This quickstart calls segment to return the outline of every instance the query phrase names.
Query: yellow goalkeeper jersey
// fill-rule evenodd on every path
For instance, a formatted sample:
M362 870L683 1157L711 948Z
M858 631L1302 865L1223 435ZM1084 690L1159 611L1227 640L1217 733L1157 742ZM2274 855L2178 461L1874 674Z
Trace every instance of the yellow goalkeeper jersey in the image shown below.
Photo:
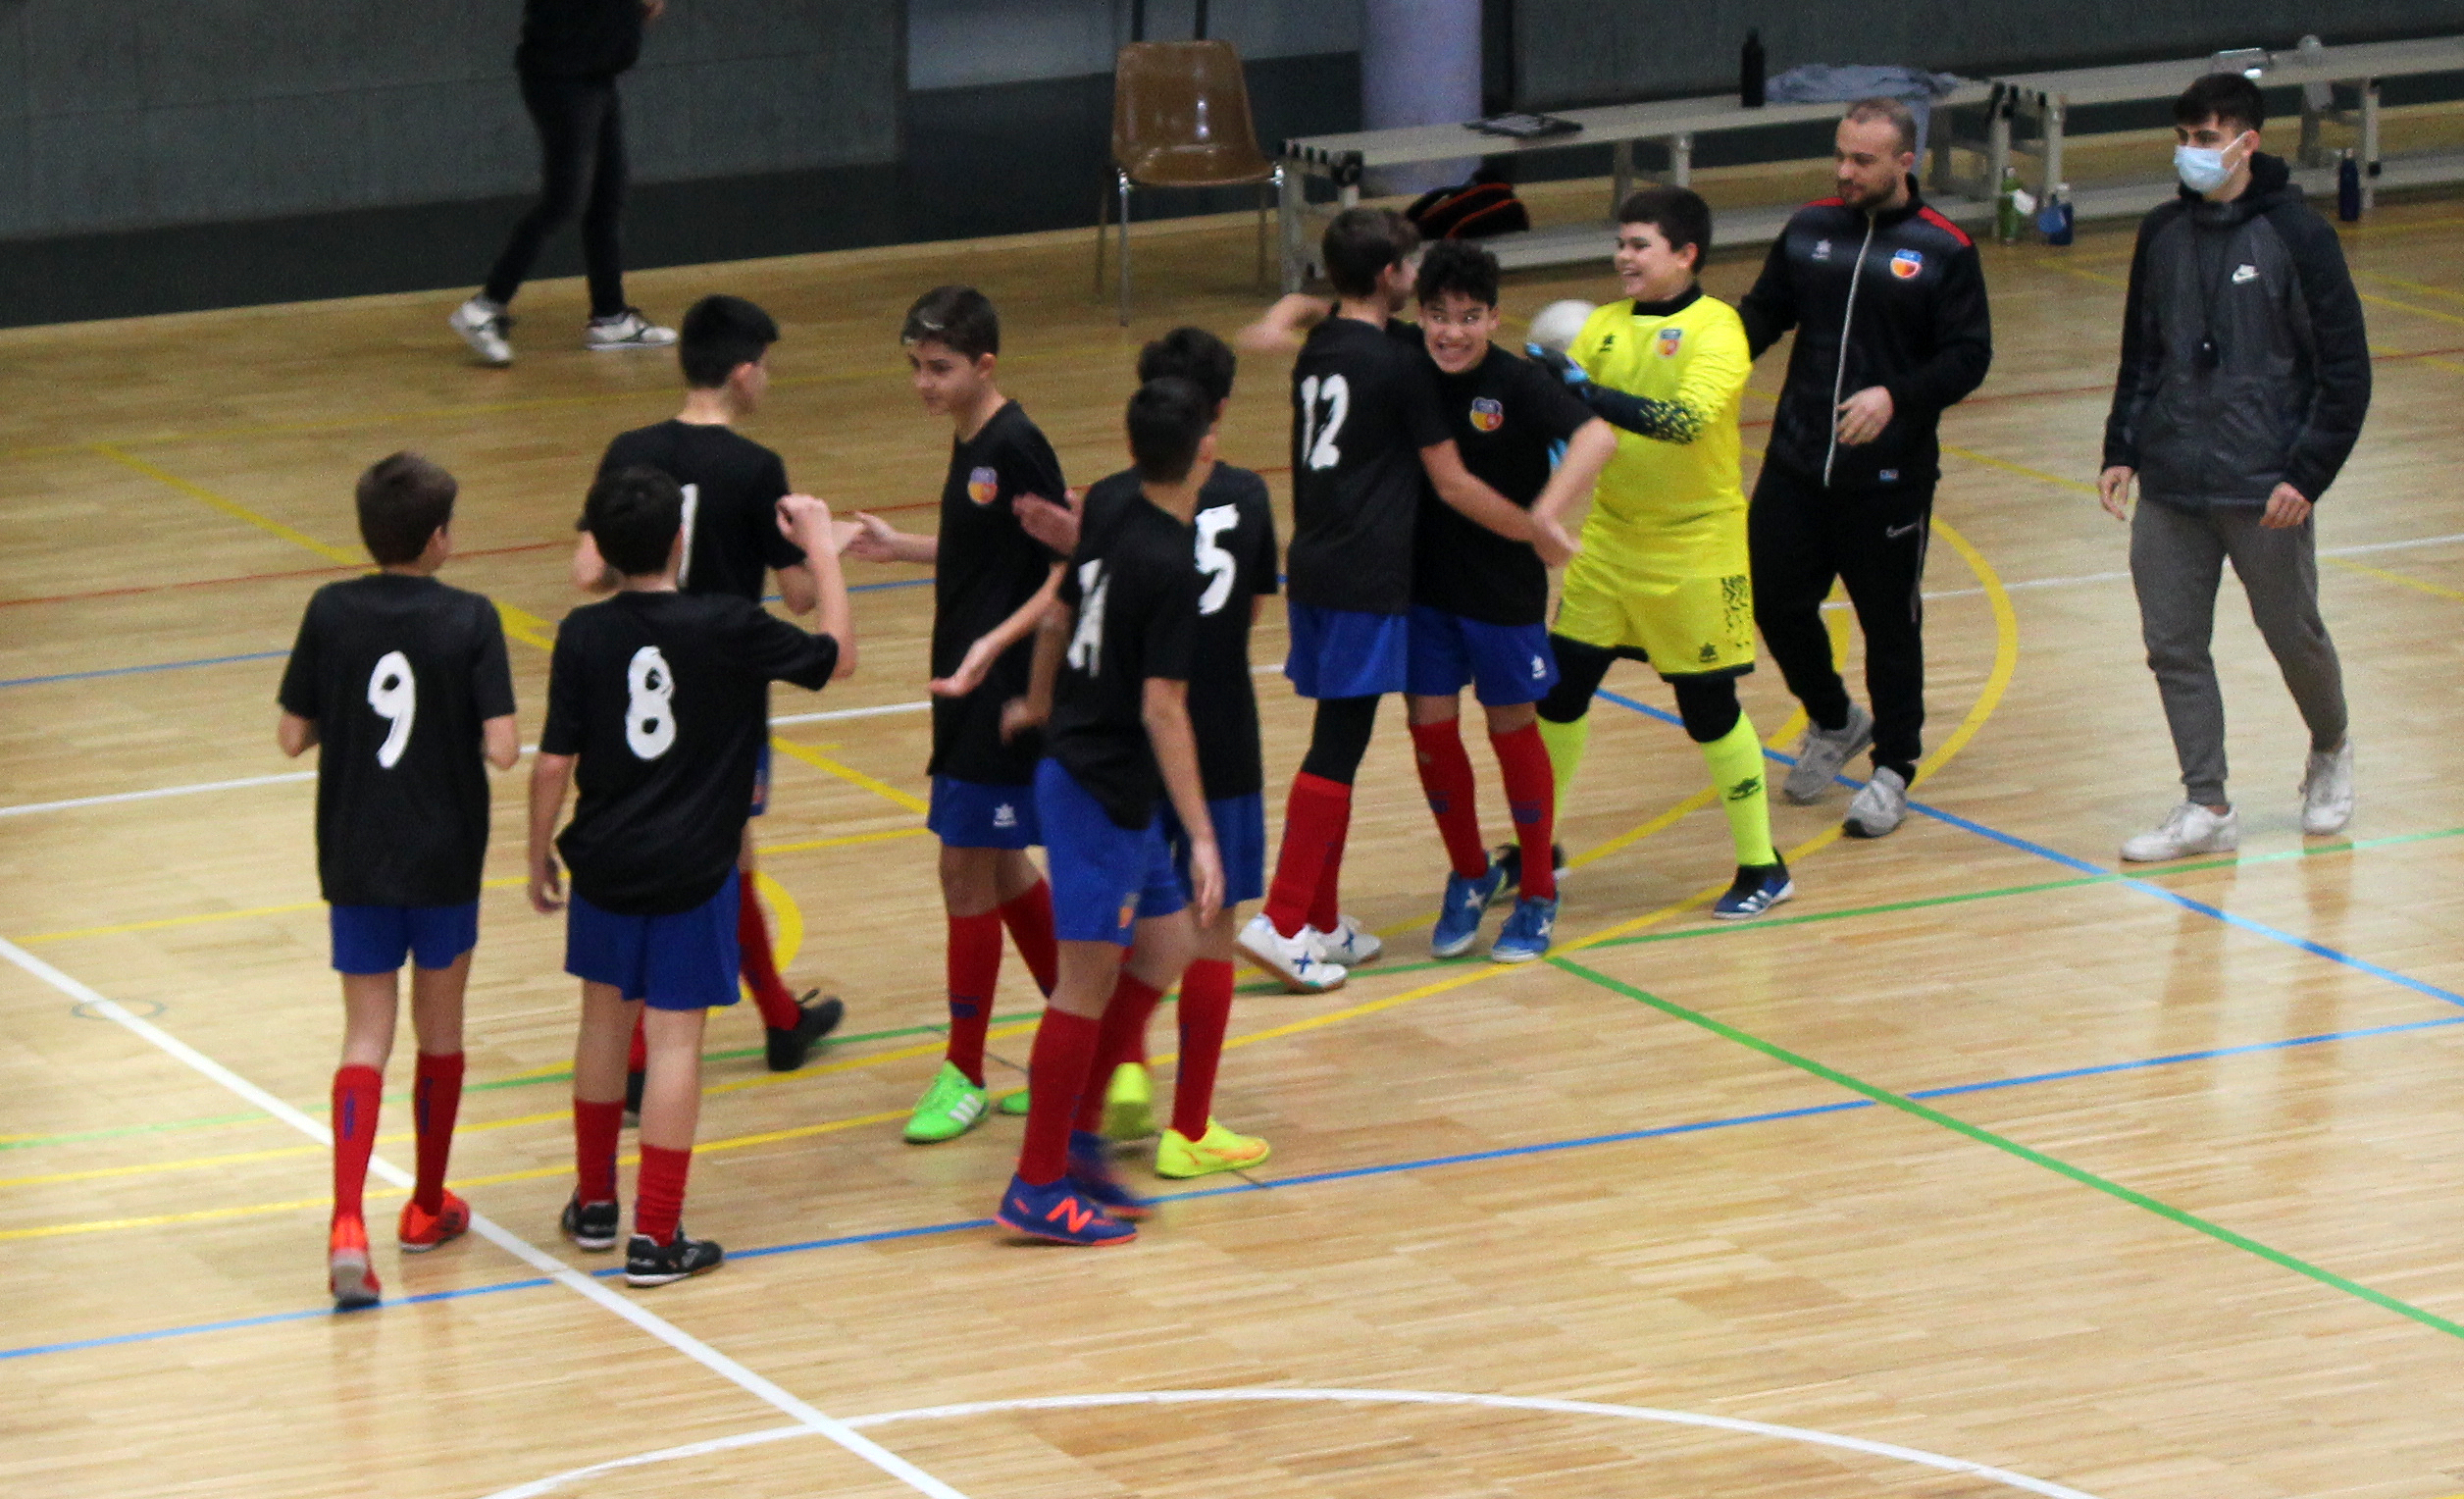
M1696 289L1675 311L1662 315L1644 314L1632 300L1604 305L1593 313L1567 353L1597 385L1642 398L1652 430L1647 434L1620 429L1617 449L1599 482L1582 544L1616 552L1617 559L1663 572L1698 559L1724 571L1730 551L1742 551L1745 497L1741 488L1739 409L1752 362L1745 331L1734 308Z

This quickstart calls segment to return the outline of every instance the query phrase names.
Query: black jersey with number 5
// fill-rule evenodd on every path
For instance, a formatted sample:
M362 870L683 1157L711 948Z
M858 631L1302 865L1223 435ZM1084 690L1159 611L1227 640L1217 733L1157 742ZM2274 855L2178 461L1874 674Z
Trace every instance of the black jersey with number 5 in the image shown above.
M382 573L327 585L312 595L278 694L283 711L315 723L320 747L317 820L320 880L324 899L335 905L451 905L478 899L489 820L489 790L483 755L482 723L516 711L499 615L487 598L426 577Z
M599 468L601 477L640 464L669 474L684 490L686 551L678 585L688 593L728 593L757 602L764 596L766 571L793 567L804 561L803 550L780 532L776 514L776 502L790 491L784 463L776 453L727 427L671 420L621 434L610 442Z
M1294 364L1292 456L1294 531L1287 558L1292 601L1311 607L1389 614L1407 613L1411 605L1413 533L1425 480L1419 450L1443 442L1449 436L1431 388L1429 366L1414 344L1359 319L1335 317L1313 328Z
M1027 534L1012 508L1016 495L1032 493L1059 503L1065 494L1061 469L1049 441L1014 400L1003 404L971 439L954 441L941 504L935 582L935 607L930 665L936 679L955 671L973 643L999 626L1046 585L1057 556ZM1032 633L1000 658L975 692L961 698L933 698L933 750L927 773L982 784L1022 786L1032 779L1037 754L1033 743L1004 742L999 729L1002 705L1026 691L1032 658Z
M766 734L767 687L775 679L817 690L828 682L840 655L834 637L809 634L734 595L629 591L575 610L561 623L554 647L541 753L578 756L576 813L558 841L577 893L603 909L626 914L667 914L692 909L714 897L735 865L750 805L758 750Z
M1188 701L1205 796L1209 801L1259 793L1263 784L1255 680L1251 669L1250 646L1256 597L1279 592L1275 525L1265 482L1253 471L1218 463L1200 491L1192 528L1202 590ZM1087 491L1083 506L1088 525L1115 506L1144 502L1134 471L1103 479Z
M1076 610L1076 621L1059 669L1046 747L1121 828L1142 829L1154 817L1163 783L1144 723L1145 684L1150 679L1191 682L1204 582L1196 563L1193 531L1133 491L1131 500L1089 511L1082 521L1079 544L1062 580L1059 598Z

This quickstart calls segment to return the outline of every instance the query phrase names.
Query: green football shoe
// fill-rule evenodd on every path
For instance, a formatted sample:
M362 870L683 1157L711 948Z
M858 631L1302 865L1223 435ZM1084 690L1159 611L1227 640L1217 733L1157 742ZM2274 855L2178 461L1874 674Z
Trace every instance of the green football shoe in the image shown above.
M1022 1088L1002 1096L996 1106L999 1112L1006 1116L1025 1116L1031 1110L1031 1089Z
M957 1138L979 1123L987 1112L987 1089L971 1082L954 1064L945 1061L914 1109L904 1130L903 1138L909 1143L939 1143Z

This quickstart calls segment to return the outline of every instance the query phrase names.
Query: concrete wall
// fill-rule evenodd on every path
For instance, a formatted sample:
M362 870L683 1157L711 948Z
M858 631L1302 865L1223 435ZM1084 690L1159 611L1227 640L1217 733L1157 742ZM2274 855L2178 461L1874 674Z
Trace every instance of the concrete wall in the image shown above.
M536 187L537 148L511 70L522 0L0 0L0 237L30 237L494 196ZM896 160L905 69L902 4L898 0L674 0L625 85L635 175L649 181Z

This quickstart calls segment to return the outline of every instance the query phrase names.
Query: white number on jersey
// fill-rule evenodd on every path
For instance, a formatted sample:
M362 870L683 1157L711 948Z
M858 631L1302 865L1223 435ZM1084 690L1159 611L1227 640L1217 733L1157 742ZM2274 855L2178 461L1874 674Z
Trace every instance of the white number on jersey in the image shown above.
M628 668L629 701L625 721L628 746L640 759L656 759L674 746L678 734L672 708L674 689L673 675L659 647L645 645L635 651Z
M1195 518L1197 562L1202 573L1209 580L1200 601L1201 615L1211 615L1220 611L1228 600L1236 580L1238 564L1232 554L1220 545L1220 538L1239 524L1238 506L1220 505L1198 513Z
M406 750L415 718L416 700L415 678L406 654L397 650L385 653L377 663L367 689L367 702L379 716L389 721L389 730L377 751L380 767L390 769L398 763Z
M677 581L680 589L689 582L698 503L698 484L686 484L681 487L682 498L681 529L684 541Z
M1092 676L1099 675L1104 606L1109 579L1104 573L1102 558L1082 563L1079 572L1081 600L1078 624L1067 650L1066 658L1069 665Z
M1337 439L1349 413L1350 395L1347 378L1339 373L1322 378L1312 376L1304 380L1301 389L1303 429L1302 452L1307 466L1314 470L1332 469L1342 461ZM1326 406L1322 417L1318 410L1321 395Z

